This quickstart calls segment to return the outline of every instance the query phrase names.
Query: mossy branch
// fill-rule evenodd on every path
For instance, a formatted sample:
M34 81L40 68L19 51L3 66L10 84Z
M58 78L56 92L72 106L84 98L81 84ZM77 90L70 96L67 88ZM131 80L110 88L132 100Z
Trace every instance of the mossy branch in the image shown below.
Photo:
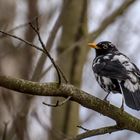
M117 126L120 130L125 129L130 130L135 132L140 133L140 120L133 116L123 111L119 108L116 107L89 94L84 91L83 91L72 85L68 84L63 84L59 85L59 84L55 82L45 83L41 83L33 82L21 79L12 78L7 76L0 76L0 86L11 90L17 91L17 92L31 95L46 96L57 96L66 98L69 96L73 97L69 100L72 100L76 102L89 109L91 109L95 111L116 121Z

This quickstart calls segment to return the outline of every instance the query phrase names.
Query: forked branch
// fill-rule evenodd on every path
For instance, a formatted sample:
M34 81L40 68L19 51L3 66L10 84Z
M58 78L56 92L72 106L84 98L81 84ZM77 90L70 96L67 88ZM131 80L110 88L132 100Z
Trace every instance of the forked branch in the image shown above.
M48 83L40 83L28 81L20 79L13 78L5 76L0 76L0 86L5 88L9 89L22 93L32 95L45 96L62 97L66 98L70 96L71 96L70 100L72 100L76 102L89 109L91 109L105 116L107 116L112 119L116 122L117 126L120 130L123 129L125 129L130 130L135 132L140 133L140 120L133 116L112 105L93 96L83 91L72 85L68 84L63 84L59 85L59 84L54 82Z

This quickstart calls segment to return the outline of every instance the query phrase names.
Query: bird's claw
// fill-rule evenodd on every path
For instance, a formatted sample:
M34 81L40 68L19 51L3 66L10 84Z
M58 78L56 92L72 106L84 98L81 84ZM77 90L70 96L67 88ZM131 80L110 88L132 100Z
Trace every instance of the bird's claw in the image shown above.
M124 105L123 102L120 108L123 113L124 110Z
M106 97L102 100L104 101L110 105L110 103L107 99Z
M107 98L106 96L103 100L107 102L108 102Z
M107 102L108 102L107 99L108 95L109 97L110 91L105 97L103 100Z

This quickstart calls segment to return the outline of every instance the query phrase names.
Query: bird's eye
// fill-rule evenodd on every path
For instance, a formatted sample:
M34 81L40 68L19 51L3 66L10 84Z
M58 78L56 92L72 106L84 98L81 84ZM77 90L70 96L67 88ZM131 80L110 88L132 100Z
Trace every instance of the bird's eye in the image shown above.
M109 47L107 45L103 45L103 49L107 49Z

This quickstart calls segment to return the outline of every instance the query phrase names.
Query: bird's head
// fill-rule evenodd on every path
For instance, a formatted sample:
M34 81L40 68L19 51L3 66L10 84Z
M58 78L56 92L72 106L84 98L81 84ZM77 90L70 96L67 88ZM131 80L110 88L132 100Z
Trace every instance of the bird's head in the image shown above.
M103 41L96 44L97 43L88 43L88 46L95 49L96 51L96 56L103 55L114 52L114 51L118 51L114 44L110 43L112 42L107 41Z

